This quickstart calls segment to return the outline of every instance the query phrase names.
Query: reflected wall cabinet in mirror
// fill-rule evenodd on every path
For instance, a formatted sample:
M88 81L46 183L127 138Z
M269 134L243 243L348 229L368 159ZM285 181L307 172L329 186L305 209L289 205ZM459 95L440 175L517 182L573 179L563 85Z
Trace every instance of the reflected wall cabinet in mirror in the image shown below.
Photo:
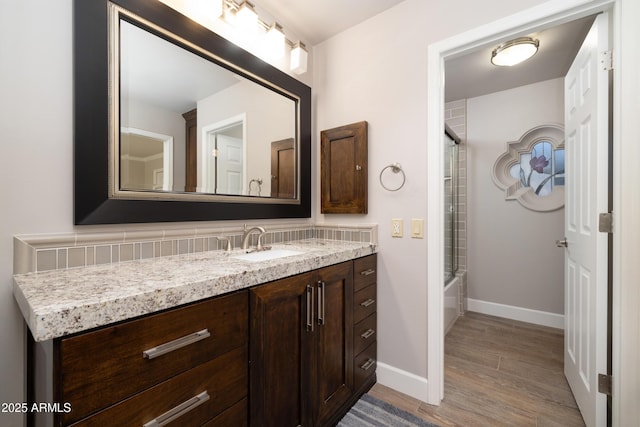
M249 53L159 1L131 0L74 0L74 212L76 224L138 223L147 222L310 217L311 161L311 88Z

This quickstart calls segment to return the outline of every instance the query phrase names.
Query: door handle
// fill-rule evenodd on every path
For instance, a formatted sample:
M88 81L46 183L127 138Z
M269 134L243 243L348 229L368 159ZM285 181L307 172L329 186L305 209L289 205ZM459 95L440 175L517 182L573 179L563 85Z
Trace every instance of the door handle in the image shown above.
M556 242L555 242L557 247L568 247L568 243L566 237L564 239L560 240L556 240Z
M317 284L318 288L318 325L325 325L325 282L319 280Z
M307 311L306 316L306 330L313 333L313 316L314 318L313 309L313 285L307 285L306 290L306 307Z

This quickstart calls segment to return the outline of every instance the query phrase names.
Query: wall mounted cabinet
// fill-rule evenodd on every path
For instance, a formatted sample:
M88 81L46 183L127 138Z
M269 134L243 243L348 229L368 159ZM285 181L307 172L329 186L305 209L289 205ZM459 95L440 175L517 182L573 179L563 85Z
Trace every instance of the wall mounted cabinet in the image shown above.
M368 143L367 122L363 121L321 132L321 213L352 214L367 214L368 184Z

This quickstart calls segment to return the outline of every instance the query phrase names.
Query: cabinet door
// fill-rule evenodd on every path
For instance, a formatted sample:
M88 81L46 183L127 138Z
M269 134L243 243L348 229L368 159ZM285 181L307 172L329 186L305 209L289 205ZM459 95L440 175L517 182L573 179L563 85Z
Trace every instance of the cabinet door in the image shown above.
M317 276L317 329L315 334L316 342L315 382L311 396L316 406L316 426L325 425L332 415L351 397L353 390L353 272L352 261L320 269Z
M311 351L313 335L312 327L316 329L312 321L315 286L312 272L276 281L254 288L250 291L251 322L250 327L251 344L250 355L250 425L257 427L270 426L281 427L310 426L307 392L310 378L309 364L312 359Z
M367 214L367 205L368 149L367 122L363 121L321 132L321 213L348 214Z

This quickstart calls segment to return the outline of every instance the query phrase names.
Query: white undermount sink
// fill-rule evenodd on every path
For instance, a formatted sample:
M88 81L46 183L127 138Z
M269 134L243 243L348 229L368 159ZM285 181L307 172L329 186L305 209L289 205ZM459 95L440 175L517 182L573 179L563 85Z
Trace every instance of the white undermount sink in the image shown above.
M284 249L273 249L271 250L257 251L235 256L231 258L247 261L257 262L264 261L272 260L295 255L303 254L305 252L296 250Z

